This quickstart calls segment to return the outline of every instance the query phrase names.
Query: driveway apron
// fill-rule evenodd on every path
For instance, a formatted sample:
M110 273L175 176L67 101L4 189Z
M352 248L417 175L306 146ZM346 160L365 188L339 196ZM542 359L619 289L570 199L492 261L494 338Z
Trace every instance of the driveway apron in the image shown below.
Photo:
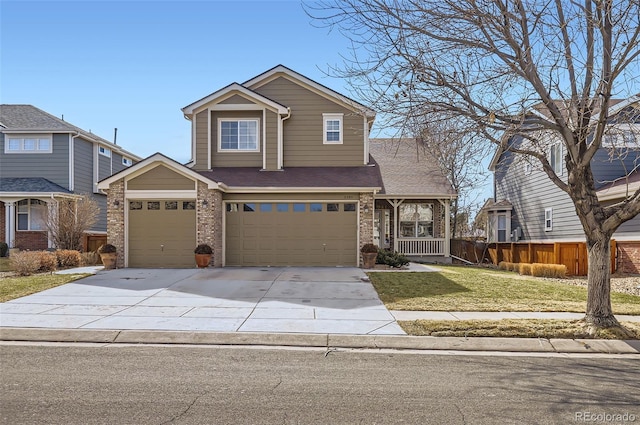
M0 326L69 329L152 330L335 334L380 335L400 335L404 334L392 315L384 306L370 283L363 280L366 276L360 268L268 268L177 269L120 269L100 272L84 279L4 303L0 305Z

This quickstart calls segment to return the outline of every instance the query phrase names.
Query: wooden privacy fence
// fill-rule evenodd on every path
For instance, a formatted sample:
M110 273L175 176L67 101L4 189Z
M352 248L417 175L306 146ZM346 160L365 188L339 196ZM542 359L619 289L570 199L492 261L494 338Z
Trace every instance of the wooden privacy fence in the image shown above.
M533 263L556 264L564 264L567 268L567 275L582 276L587 275L588 267L586 243L580 242L562 242L560 243L492 243L488 245L487 252L491 262L496 265L502 261L517 263ZM611 271L613 274L616 270L616 243L613 239L611 242Z

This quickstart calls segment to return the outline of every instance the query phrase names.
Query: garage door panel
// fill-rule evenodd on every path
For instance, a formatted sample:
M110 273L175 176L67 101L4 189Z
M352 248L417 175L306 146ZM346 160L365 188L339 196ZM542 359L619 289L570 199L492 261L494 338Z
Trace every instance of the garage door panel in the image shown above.
M299 201L295 204L304 206L304 212L295 211L293 202L287 203L268 203L270 207L262 207L260 202L250 203L252 212L244 211L242 202L227 210L225 256L227 265L318 265L323 266L343 265L352 266L357 264L357 213L344 210L341 203L338 211L327 211L327 204L322 202L322 212L312 212L311 203Z
M178 268L195 267L193 252L196 240L195 231L196 215L194 209L183 209L183 201L156 200L150 201L130 201L128 215L128 267L145 267Z

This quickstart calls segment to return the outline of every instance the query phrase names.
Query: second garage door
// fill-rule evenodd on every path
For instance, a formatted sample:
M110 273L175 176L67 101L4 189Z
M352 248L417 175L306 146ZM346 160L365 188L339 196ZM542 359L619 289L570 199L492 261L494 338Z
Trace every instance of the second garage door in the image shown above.
M355 203L290 202L286 203L246 202L246 203L226 203L226 265L261 266L356 266L358 261L357 224L357 209Z
M196 221L195 200L133 200L128 202L128 267L164 268L180 268L195 267L193 251L196 245Z

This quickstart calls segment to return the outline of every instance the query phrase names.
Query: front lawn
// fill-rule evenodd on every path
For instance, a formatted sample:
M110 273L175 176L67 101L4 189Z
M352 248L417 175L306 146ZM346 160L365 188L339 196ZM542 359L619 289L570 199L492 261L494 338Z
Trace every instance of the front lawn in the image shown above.
M4 302L35 293L71 282L89 275L90 274L66 274L60 275L47 273L21 277L8 277L0 278L0 302Z
M544 311L585 312L587 292L585 287L572 286L545 279L520 276L516 273L489 269L459 266L439 266L440 272L383 272L369 274L372 282L381 299L389 310L443 311ZM612 306L615 314L625 314L640 315L640 297L632 295L611 292Z

